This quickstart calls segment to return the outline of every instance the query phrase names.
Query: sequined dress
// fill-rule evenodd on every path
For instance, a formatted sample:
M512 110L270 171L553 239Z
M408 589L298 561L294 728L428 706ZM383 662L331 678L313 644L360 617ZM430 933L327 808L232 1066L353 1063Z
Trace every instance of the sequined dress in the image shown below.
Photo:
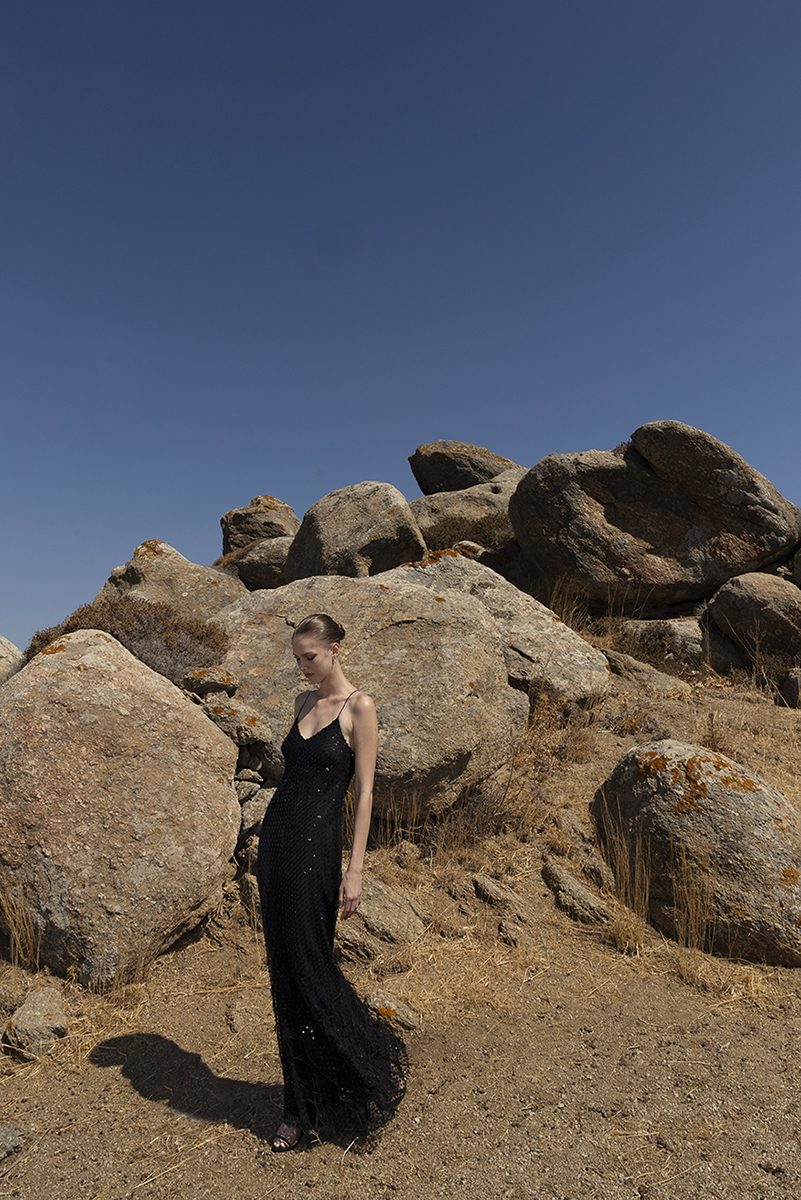
M284 1120L309 1132L348 1127L372 1133L390 1119L404 1095L408 1061L402 1041L362 1003L340 970L333 953L342 850L341 816L344 797L354 770L354 754L343 735L338 718L307 739L298 730L299 715L282 745L286 774L265 813L259 842L258 879L278 1041L284 1080Z

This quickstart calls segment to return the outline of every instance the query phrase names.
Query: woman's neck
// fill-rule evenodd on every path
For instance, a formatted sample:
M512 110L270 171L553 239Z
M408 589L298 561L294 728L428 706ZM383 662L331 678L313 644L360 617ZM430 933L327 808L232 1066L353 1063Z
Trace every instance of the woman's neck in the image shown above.
M323 700L341 698L347 693L353 690L341 667L337 663L328 677L321 682L317 689L319 697Z

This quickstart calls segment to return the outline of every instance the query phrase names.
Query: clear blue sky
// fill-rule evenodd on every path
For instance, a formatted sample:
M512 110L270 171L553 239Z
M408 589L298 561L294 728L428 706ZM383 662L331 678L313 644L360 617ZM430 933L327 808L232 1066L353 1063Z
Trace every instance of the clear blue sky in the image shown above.
M162 538L195 562L210 563L220 552L219 516L266 491L302 512L322 494L365 478L391 481L411 499L418 492L406 460L418 444L443 437L475 442L529 466L548 453L611 448L650 419L681 419L723 439L800 504L801 256L801 4L796 0L235 0L17 0L5 6L0 27L1 154L0 355L3 425L0 633L20 645L92 596L144 538Z

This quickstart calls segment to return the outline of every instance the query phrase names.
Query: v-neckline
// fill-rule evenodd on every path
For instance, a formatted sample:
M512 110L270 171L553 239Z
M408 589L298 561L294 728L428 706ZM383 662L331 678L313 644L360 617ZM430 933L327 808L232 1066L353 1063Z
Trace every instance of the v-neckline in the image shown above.
M335 718L330 722L323 726L308 737L305 737L300 729L300 720L303 713L303 708L305 705L305 700L294 722L295 726L302 741L309 742L324 730L329 728L335 724L339 724L340 735L347 746L352 750L352 746L343 733L340 721L341 714L350 698L358 689L354 689L348 695L343 702ZM316 702L312 708L316 706Z
M299 721L296 720L296 725L298 734L304 742L308 742L312 740L326 729L327 729L334 725L339 723L339 713L331 722L317 730L308 737L305 737L299 727Z

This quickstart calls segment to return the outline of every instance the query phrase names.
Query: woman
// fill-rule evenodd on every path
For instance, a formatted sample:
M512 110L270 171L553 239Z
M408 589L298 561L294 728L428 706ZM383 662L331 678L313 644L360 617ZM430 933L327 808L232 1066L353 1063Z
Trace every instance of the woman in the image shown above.
M265 814L259 844L258 877L277 1034L284 1079L284 1114L271 1146L274 1152L290 1151L305 1133L334 1124L346 1113L364 1132L378 1128L391 1117L404 1095L408 1061L403 1043L360 1002L334 960L332 947L338 908L344 921L356 911L361 900L363 862L369 830L377 746L377 720L373 700L346 680L339 659L344 630L327 614L313 614L299 623L292 638L292 650L303 676L317 688L295 698L295 721L282 746L286 773ZM351 777L355 777L354 835L349 864L342 877L341 810Z

